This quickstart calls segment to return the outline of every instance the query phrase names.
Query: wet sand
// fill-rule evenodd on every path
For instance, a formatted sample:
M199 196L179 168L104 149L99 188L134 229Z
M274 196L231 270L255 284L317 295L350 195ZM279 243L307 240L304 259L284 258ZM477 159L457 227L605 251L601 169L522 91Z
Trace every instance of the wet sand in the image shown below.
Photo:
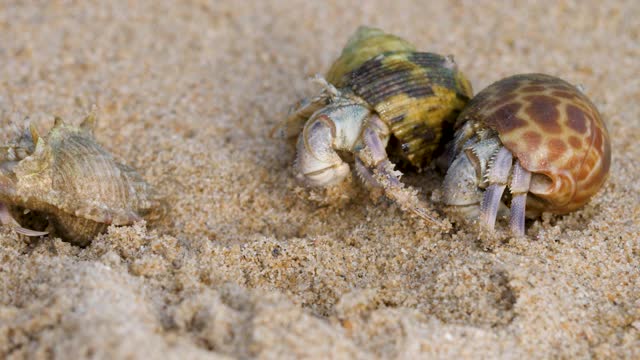
M61 1L0 1L0 116L3 141L29 120L45 133L56 114L76 125L96 104L100 118L95 137L119 159L132 166L169 198L171 215L160 223L110 229L83 250L53 237L29 241L6 228L0 230L0 357L5 358L364 358L640 358L640 50L640 5L637 1L509 3L475 2L372 1L367 3L282 1L236 4L230 1L119 1L84 3ZM512 238L503 230L489 237L468 224L456 223L447 234L431 228L387 201L372 198L355 177L330 190L303 189L293 178L294 145L268 136L293 102L318 90L308 79L327 70L352 32L364 23L405 37L423 50L453 55L477 91L503 77L516 73L545 72L583 86L606 120L612 138L613 160L610 179L600 193L583 209L567 216L547 216L528 223L527 238ZM415 186L430 203L438 198L442 174L408 172L403 179Z

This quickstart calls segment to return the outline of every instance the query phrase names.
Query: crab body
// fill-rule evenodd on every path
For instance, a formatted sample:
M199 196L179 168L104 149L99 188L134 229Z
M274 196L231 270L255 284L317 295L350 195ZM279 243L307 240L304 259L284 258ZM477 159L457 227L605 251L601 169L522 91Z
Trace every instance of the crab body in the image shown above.
M373 28L361 27L351 38L340 56L330 69L322 93L311 100L302 100L280 127L281 134L292 136L299 134L296 161L297 177L312 186L328 186L341 181L349 172L349 168L336 151L344 151L354 153L356 171L368 186L382 188L387 196L423 217L430 219L418 201L413 190L403 186L387 155L387 146L391 137L396 139L397 148L389 149L415 167L423 167L441 147L441 143L447 132L451 133L455 119L472 95L471 86L450 57L416 51L407 41Z
M113 156L96 143L92 133L94 118L89 116L79 128L67 125L59 119L46 137L41 137L33 130L25 133L20 141L22 150L26 149L24 156L4 159L0 176L0 201L18 217L25 210L30 210L30 217L44 217L57 235L66 240L81 246L87 245L96 235L106 230L109 225L127 225L144 218L150 219L162 213L163 205L161 198L157 194L133 169L116 161Z
M483 223L492 230L498 210L506 210L503 200L510 201L511 227L515 234L524 234L524 216L536 217L542 212L561 214L573 211L583 206L603 185L608 175L611 159L609 137L606 127L596 107L580 90L559 78L541 74L525 74L508 77L493 84L476 95L460 115L456 123L457 130L451 149L452 155L444 186L445 202L470 217L480 216ZM503 192L508 185L511 192L503 197Z

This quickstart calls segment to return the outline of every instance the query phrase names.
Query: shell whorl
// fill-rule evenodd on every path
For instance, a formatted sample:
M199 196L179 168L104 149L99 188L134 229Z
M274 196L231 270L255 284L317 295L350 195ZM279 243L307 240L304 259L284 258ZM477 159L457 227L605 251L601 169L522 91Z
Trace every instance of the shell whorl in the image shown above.
M393 134L400 142L403 155L415 166L422 166L440 146L442 135L447 131L451 131L456 118L473 93L470 84L461 72L457 70L451 59L434 53L418 52L392 52L378 55L366 62L346 76L346 86L372 106L390 128Z
M367 61L383 53L388 52L415 51L414 45L403 39L394 35L386 33L379 29L364 26L360 26L356 31L349 39L340 56L333 64L328 72L326 77L328 81L337 87L341 87L345 85L346 80L345 75L358 68Z

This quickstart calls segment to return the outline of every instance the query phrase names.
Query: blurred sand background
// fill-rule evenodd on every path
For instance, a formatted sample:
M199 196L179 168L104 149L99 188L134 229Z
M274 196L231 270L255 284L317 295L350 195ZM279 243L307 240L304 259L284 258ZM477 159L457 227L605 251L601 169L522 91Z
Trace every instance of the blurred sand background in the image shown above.
M45 133L57 114L76 125L95 103L99 110L98 141L169 196L172 216L157 225L112 228L84 250L51 237L29 242L4 227L0 231L0 358L337 358L640 358L640 63L640 3L636 1L560 1L556 2L422 1L313 2L305 1L0 1L0 118L5 142L12 127L24 125L26 116ZM384 200L375 202L354 178L337 189L308 191L293 180L294 145L267 136L293 101L317 91L307 78L326 71L352 32L361 24L376 26L410 40L423 50L453 55L477 91L508 74L542 71L582 85L609 123L614 158L609 182L586 208L568 216L547 216L528 225L527 239L512 239L505 232L493 237L481 235L471 226L457 223L449 233L436 232ZM405 180L420 189L426 199L437 199L440 173L407 173Z

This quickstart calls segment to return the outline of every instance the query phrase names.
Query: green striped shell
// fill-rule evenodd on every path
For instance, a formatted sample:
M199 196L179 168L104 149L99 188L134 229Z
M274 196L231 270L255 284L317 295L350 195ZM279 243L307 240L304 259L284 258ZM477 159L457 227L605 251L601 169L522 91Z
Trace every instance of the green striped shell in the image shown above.
M451 134L456 117L472 96L471 84L457 68L451 58L432 53L416 52L411 44L395 36L386 34L377 29L361 27L352 37L338 59L330 69L327 79L337 87L350 89L354 94L364 99L390 128L392 133L399 141L401 154L413 165L420 167L431 160L433 154L441 145L443 138Z

